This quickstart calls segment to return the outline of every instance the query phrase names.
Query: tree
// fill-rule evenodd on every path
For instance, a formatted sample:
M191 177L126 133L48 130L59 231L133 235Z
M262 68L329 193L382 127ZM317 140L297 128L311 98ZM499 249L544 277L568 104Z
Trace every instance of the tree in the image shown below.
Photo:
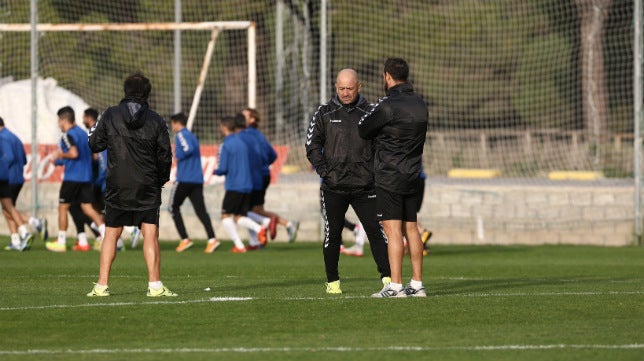
M605 23L612 0L575 0L579 15L580 23L581 49L582 88L583 100L584 126L587 133L599 143L605 142L608 134L607 109L608 101L605 80L603 47L604 39Z

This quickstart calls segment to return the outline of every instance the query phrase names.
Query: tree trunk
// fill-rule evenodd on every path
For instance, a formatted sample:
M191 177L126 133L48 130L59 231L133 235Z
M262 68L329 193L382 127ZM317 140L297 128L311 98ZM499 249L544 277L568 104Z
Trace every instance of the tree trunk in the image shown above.
M579 14L580 24L581 52L582 86L582 100L584 124L586 134L596 143L602 143L609 139L607 118L608 112L608 93L606 88L603 51L605 23L612 0L575 0Z

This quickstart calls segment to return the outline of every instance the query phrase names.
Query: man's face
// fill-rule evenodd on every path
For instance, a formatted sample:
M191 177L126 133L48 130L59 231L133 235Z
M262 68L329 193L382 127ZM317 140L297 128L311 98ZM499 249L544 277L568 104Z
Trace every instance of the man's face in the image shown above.
M180 129L180 122L176 121L170 121L171 129L174 133L177 133Z
M59 117L58 120L58 125L62 133L66 131L65 125L66 121L62 118Z
M355 101L361 89L361 84L354 79L346 77L348 78L338 78L335 85L338 97L343 104L349 104Z
M246 126L248 127L252 124L254 123L254 119L250 116L250 111L246 110L242 110L242 114L243 114L246 120Z
M93 126L93 122L91 117L84 115L83 116L83 120L82 120L85 127L89 130Z

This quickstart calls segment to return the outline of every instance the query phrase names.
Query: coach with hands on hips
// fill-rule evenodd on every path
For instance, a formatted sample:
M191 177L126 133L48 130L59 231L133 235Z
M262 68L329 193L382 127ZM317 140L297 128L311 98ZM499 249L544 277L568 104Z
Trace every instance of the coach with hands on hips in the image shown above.
M386 242L382 228L376 217L376 195L374 187L374 177L372 141L363 139L358 135L358 122L372 107L360 93L361 87L356 70L344 69L338 73L335 85L336 93L327 104L320 105L312 119L307 133L306 146L307 157L322 180L320 192L322 213L325 223L325 236L323 244L323 252L327 278L326 292L332 294L341 294L338 266L341 242L341 233L344 226L345 214L350 204L364 227L370 242L371 251L383 284L388 284L390 280L390 272Z

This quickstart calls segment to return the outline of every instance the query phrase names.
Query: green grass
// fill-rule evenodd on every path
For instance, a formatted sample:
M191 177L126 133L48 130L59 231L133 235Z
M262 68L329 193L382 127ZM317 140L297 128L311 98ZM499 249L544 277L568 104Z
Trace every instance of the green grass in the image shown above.
M162 300L146 298L147 277L141 249L118 253L110 283L112 297L96 299L85 297L98 273L98 252L52 254L38 241L30 252L0 252L0 359L5 360L316 360L518 360L644 360L644 247L611 248L560 246L525 247L435 246L431 255L425 258L424 282L430 294L427 299L372 299L367 297L381 286L370 254L362 258L341 257L342 296L324 294L324 270L320 243L272 244L265 250L241 255L229 253L230 241L211 255L202 253L203 241L182 255L174 252L175 243L162 243L162 281L180 297ZM405 281L409 276L409 262L405 260ZM0 245L8 245L8 237L0 237Z

